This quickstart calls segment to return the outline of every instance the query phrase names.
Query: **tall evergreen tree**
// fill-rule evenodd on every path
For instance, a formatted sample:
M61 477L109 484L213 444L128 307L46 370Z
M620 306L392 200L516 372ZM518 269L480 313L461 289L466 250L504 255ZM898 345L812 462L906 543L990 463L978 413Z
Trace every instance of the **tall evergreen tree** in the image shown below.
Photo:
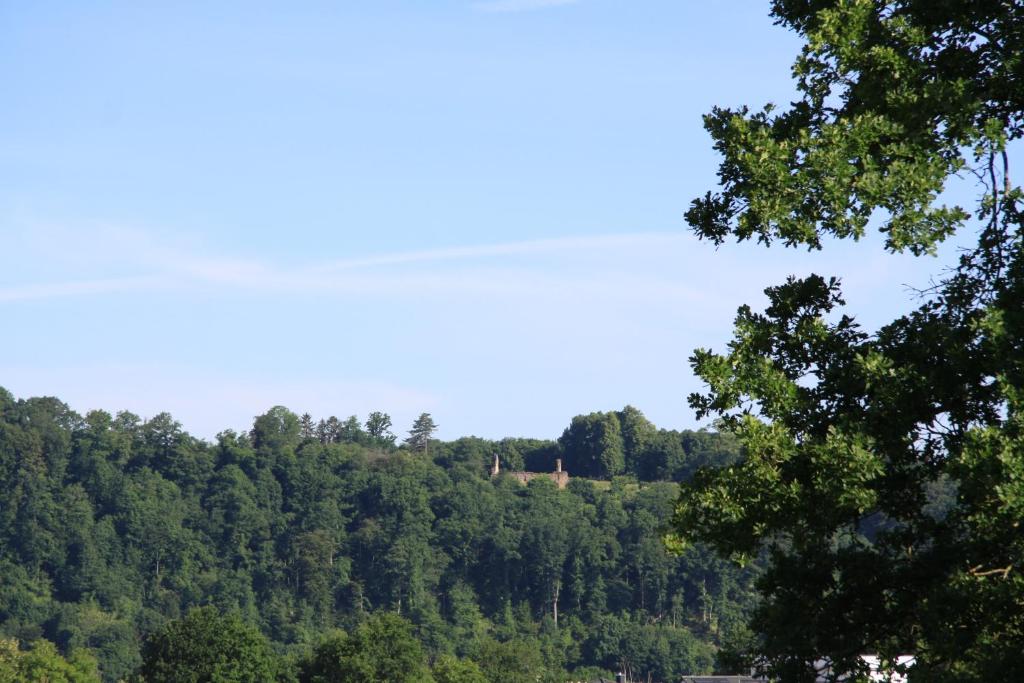
M422 413L415 421L405 442L412 449L428 453L430 439L437 428L436 424L429 413Z
M338 418L332 415L326 420L325 431L327 443L336 443L341 441L342 431L342 424Z
M316 428L311 415L308 413L304 413L300 418L300 434L303 439L311 439L315 438Z

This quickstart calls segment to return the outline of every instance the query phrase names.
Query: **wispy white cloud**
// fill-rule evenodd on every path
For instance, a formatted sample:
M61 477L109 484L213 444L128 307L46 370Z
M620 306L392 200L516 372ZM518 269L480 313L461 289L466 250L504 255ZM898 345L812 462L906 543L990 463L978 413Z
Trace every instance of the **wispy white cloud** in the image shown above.
M659 423L676 424L685 394L698 388L682 358L697 345L719 348L728 341L737 305L763 305L762 288L794 273L844 274L852 312L897 309L903 281L915 281L907 259L882 254L874 260L850 259L841 249L818 254L740 245L718 251L682 231L562 237L328 258L324 253L300 263L271 253L258 257L213 247L201 235L110 227L67 228L20 225L3 236L12 249L0 250L0 308L30 321L45 300L70 301L70 314L52 318L45 334L55 339L81 333L94 311L103 323L84 342L36 353L30 333L0 365L0 382L17 395L57 394L77 408L129 409L144 416L168 409L191 431L208 437L227 426L243 428L274 403L323 417L387 409L400 426L425 410L437 415L449 438L471 431L497 437L518 429L506 421L518 411L529 432L557 435L563 414L629 402L644 407ZM119 315L126 302L142 313L138 321ZM139 292L160 293L147 318L148 297L129 297ZM174 320L168 330L152 328L156 319ZM257 334L238 333L257 320ZM282 313L299 324L276 324Z
M478 2L473 4L473 8L479 11L498 13L511 13L537 10L566 5L577 4L580 0L489 0L484 2Z
M491 257L525 255L566 251L586 251L667 245L687 238L679 233L633 233L621 234L541 239L485 245L476 245L391 253L374 256L333 261L317 268L326 271L414 263L474 259Z
M105 279L5 286L0 286L0 302L11 302L113 293L127 291L135 291L161 285L161 278L147 277L126 277Z
M556 238L396 252L287 266L261 260L209 254L195 244L162 242L150 233L118 228L100 228L84 236L80 230L70 237L49 231L45 253L66 267L69 262L99 264L105 277L90 279L80 276L68 281L0 285L0 303L90 295L100 295L159 288L173 290L213 288L219 291L289 291L319 294L375 293L387 295L442 293L471 293L482 295L550 296L559 292L613 297L624 293L622 279L611 272L597 277L586 272L570 274L534 261L548 255L564 263L573 263L585 257L611 260L628 253L637 256L681 249L693 238L681 233L637 233ZM633 278L630 292L699 298L697 290L643 276ZM51 245L63 245L64 254Z
M164 235L142 230L105 226L74 230L34 226L18 240L20 254L13 261L33 263L32 274L0 276L0 304L150 291L177 292L190 300L224 294L288 294L359 300L371 298L410 302L432 296L446 310L454 306L524 306L547 310L584 301L667 310L682 305L700 321L715 312L732 312L742 302L758 305L762 288L791 274L820 273L842 275L851 310L871 311L879 297L911 298L903 283L926 284L916 275L921 267L905 258L883 254L869 261L850 261L838 250L820 256L785 250L766 251L743 244L719 251L684 232L651 232L576 236L381 253L295 264L214 252L195 234Z

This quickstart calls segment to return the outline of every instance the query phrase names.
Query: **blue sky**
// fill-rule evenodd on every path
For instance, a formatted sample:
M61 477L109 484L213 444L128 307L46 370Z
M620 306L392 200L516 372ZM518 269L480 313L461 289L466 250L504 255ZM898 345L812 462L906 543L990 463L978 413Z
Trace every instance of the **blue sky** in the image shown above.
M556 437L573 415L633 404L664 428L696 426L684 397L699 387L686 361L694 346L724 346L737 305L764 302L760 290L794 272L842 275L852 313L873 327L912 304L906 285L925 285L942 261L885 255L877 238L812 254L746 245L716 248L690 238L681 216L692 198L714 187L716 160L699 118L714 105L786 103L793 95L788 69L799 47L796 37L771 23L765 2L550 0L323 2L52 2L0 3L0 317L0 384L19 396L57 395L77 409L128 409L146 417L167 409L197 436L247 427L253 416L278 403L318 417L388 411L401 435L419 412L432 412L444 439L463 435Z

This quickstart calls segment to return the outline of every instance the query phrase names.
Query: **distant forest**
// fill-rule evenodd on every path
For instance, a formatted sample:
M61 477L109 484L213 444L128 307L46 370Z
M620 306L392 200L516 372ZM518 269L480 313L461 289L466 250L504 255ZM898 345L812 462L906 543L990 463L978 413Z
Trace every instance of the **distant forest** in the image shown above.
M574 417L559 440L514 439L434 441L431 416L421 416L406 443L398 443L389 416L379 411L363 419L316 418L276 407L256 418L249 433L221 432L213 443L192 437L167 413L145 420L128 412L77 414L56 398L17 399L0 388L0 680L32 680L26 670L66 671L41 680L172 680L179 640L201 631L245 634L263 673L222 675L221 680L344 681L386 677L372 668L399 657L408 681L562 681L628 670L636 680L671 681L686 673L710 673L720 648L747 638L746 621L754 605L755 567L738 568L697 546L675 557L660 542L679 488L699 467L729 465L741 456L733 437L709 431L659 430L634 408ZM561 492L546 477L523 485L511 477L488 475L496 453L504 470L552 471L559 457L572 480Z

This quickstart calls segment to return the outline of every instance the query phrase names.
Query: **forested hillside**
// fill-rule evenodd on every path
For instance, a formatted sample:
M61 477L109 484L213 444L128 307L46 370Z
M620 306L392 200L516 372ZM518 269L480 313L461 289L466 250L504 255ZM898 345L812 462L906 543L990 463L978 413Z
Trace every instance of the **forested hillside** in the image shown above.
M354 662L360 647L387 640L381 633L406 634L422 680L508 680L564 680L568 671L581 676L625 667L646 680L674 680L682 673L710 671L720 644L743 636L745 617L752 605L753 570L741 570L695 547L679 557L667 555L659 539L682 481L701 465L730 463L739 456L734 441L716 433L659 431L634 409L575 417L560 440L430 440L433 421L420 423L407 444L397 446L388 415L318 420L277 407L256 418L250 433L222 432L213 444L190 436L166 413L144 420L130 413L77 415L56 398L17 399L0 389L0 640L0 672L29 658L58 660L87 681L94 656L104 681L125 680L143 670L143 644L154 632L166 640L196 619L223 619L266 643L276 678L314 681L323 662ZM563 492L544 478L524 486L509 477L490 478L488 466L497 453L504 469L550 471L559 457L574 478ZM151 639L146 662L151 678L160 662L160 639ZM324 653L349 651L349 659Z

